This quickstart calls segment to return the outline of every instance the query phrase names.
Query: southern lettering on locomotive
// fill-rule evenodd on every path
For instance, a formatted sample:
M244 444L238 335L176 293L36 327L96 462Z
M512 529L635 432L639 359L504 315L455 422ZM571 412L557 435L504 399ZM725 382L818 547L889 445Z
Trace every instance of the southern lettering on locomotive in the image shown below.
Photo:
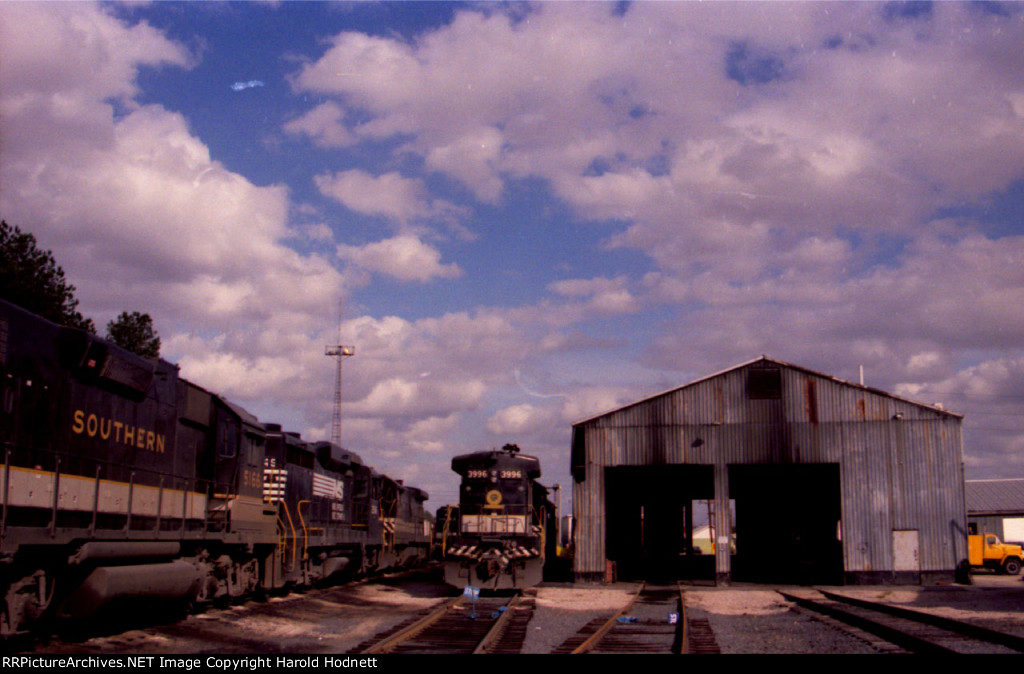
M241 407L180 377L176 366L164 360L141 358L91 334L54 324L0 300L0 610L0 638L24 632L55 618L83 619L116 600L159 599L177 603L205 602L320 580L342 571L367 572L392 563L425 559L429 541L423 530L425 493L376 473L354 454L328 443L309 443L275 425L265 425Z
M459 586L473 585L489 589L503 589L532 586L542 581L545 562L554 543L552 534L555 512L547 497L547 489L537 481L541 474L540 463L536 457L522 455L517 445L506 445L503 449L458 456L453 459L452 468L461 478L457 533L448 536L445 542L445 581L452 585Z

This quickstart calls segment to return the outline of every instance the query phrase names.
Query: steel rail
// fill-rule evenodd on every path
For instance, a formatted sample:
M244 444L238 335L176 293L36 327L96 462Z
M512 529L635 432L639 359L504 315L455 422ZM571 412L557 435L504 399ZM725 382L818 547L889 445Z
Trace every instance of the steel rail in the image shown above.
M679 596L679 608L680 634L680 654L684 654L688 653L689 643L689 635L687 615L685 599L685 595L682 583L677 581L677 588Z
M522 598L522 594L516 594L506 605L506 610L501 612L501 614L494 624L473 651L473 654L481 654L488 653L493 646L497 643L510 619L513 611Z
M389 652L399 644L413 638L442 618L451 610L462 604L463 597L447 600L421 619L400 630L364 651L367 654L381 654Z
M571 652L571 654L582 654L587 652L599 643L602 638L612 629L618 619L629 611L645 587L645 583L641 582L636 592L627 604L608 620L588 638Z
M415 641L441 620L466 607L469 602L464 595L446 601L422 618L399 630L362 652L368 654L380 654L392 652L404 644ZM499 642L504 629L508 623L515 607L522 598L522 594L517 594L504 604L504 608L477 643L473 645L472 654L487 653ZM468 634L460 632L460 637ZM442 636L440 641L447 641Z
M896 606L890 604L859 599L841 594L819 590L825 597L848 604L881 612L930 625L975 639L1001 645L1020 652L1024 652L1024 637L922 611Z
M959 642L949 642L948 637L953 635L1017 650L1001 642L993 642L986 628L972 630L959 621L955 621L885 604L836 595L830 596L821 590L815 589L820 598L778 590L779 594L801 607L827 615L839 621L858 628L910 652L921 654L958 654L965 651L952 647ZM920 628L931 628L939 631L930 633ZM965 635L964 629L975 633Z

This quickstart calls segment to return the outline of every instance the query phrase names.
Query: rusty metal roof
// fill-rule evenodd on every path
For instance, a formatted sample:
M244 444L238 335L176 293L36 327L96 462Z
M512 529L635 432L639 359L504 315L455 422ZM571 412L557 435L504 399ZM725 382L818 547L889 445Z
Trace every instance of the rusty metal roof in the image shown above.
M915 405L953 417L962 419L963 415L947 410L940 405L926 403L902 397L880 389L848 381L804 367L775 359L763 355L757 358L750 360L659 393L622 405L574 422L573 426L580 425L599 418L646 402L717 377L733 371L759 363L767 363L803 372L875 394Z

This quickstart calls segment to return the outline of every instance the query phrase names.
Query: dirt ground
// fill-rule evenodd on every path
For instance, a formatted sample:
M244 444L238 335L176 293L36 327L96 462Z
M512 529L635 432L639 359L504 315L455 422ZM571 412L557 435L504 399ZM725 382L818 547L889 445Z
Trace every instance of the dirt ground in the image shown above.
M170 624L150 626L76 640L55 638L32 645L31 653L196 654L200 653L287 654L347 653L370 637L418 614L451 595L451 590L438 580L420 578L416 581L376 582L323 590L211 610ZM973 622L1024 636L1024 581L1022 577L977 574L972 585L836 587L832 590L868 599L880 600ZM822 648L810 620L801 618L795 626L786 602L769 586L738 586L688 589L688 604L706 611L720 625L730 625L744 630L785 632L790 638L798 627L809 634L806 646L794 639L794 653L813 648L818 652L848 652L846 642L838 641L830 650ZM593 617L615 612L629 596L632 583L609 586L560 584L540 587L537 606L523 653L547 653Z

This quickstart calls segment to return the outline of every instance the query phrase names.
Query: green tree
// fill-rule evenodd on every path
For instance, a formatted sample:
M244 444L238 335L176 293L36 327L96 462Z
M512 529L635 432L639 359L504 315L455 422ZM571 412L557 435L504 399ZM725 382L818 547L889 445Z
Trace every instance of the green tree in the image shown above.
M153 326L152 318L147 314L134 311L130 312L122 312L116 320L108 323L106 338L121 347L145 357L159 357L161 341Z
M42 250L38 247L34 236L0 221L0 298L8 301L58 324L84 329L92 333L96 332L94 323L77 311L78 300L74 297L75 287L67 282L64 272L56 263L51 252Z

